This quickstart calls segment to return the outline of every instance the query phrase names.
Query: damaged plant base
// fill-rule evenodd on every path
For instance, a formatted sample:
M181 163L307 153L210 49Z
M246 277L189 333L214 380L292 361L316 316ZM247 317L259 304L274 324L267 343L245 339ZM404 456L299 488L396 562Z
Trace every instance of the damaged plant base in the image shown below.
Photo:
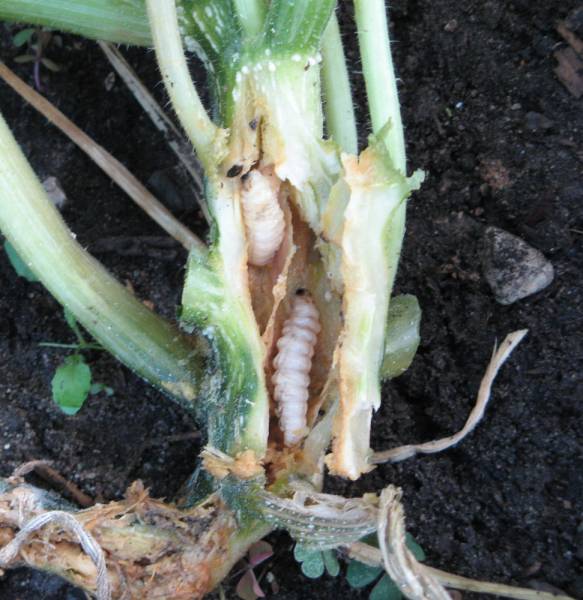
M19 481L6 482L0 497L1 564L25 564L57 572L101 598L122 597L127 590L140 597L197 598L211 590L253 543L275 527L283 527L309 548L357 547L362 536L378 531L382 565L410 598L447 598L440 577L415 564L403 546L404 526L398 491L392 488L356 501L320 494L325 470L354 480L394 454L373 453L370 447L371 418L381 401L381 378L397 376L409 366L417 347L420 310L414 297L391 298L404 233L407 198L422 184L423 173L407 176L404 140L383 0L355 0L355 13L372 125L368 146L359 153L350 90L333 0L201 0L154 0L127 2L25 2L0 0L0 17L58 26L89 36L122 42L153 44L168 96L205 172L205 210L211 225L208 248L194 243L188 261L178 330L138 302L78 245L47 198L4 122L0 121L0 227L18 253L49 290L104 347L170 397L186 406L206 429L208 441L198 478L193 478L188 509L153 501L136 485L124 501L77 512ZM525 333L517 332L494 356L467 427L451 439L406 450L405 454L440 450L461 440L480 420L496 371ZM207 68L213 105L211 119L190 77L184 50L196 53ZM93 29L82 23L91 14L102 21ZM47 539L58 551L46 553Z

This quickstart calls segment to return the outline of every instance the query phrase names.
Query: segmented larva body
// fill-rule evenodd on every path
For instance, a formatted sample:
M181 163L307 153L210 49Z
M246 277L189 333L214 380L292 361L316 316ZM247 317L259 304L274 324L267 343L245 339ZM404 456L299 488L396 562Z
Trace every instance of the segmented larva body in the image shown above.
M306 434L306 417L309 395L310 373L315 346L320 328L319 313L311 298L306 295L296 295L289 318L285 321L281 337L277 343L278 353L273 362L275 372L271 380L274 385L274 397L278 407L278 412L285 445L292 446L300 442Z
M250 264L257 266L267 265L273 258L283 240L285 225L285 217L278 200L279 182L274 176L265 175L259 171L253 170L247 176L244 183L242 194L242 205L248 244L248 260Z

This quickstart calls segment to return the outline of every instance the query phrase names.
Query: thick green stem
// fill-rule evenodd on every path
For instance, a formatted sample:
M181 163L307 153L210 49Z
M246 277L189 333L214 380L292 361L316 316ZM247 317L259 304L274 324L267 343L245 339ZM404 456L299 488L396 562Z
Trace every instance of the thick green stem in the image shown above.
M248 37L255 37L262 31L266 13L266 5L264 0L232 0L236 8L241 26L243 30Z
M146 46L151 46L152 40L144 3L125 0L0 0L0 19L20 23L33 24L70 32L90 38L119 43Z
M378 134L390 120L391 125L386 134L386 141L395 167L406 175L406 158L405 145L396 78L392 59L386 11L385 0L354 0L356 22L358 31L359 43L367 92L370 115L372 123L373 133Z
M323 57L322 70L322 83L325 100L325 110L327 130L330 135L343 151L354 154L358 153L358 140L355 116L349 76L344 53L338 21L334 14L323 37L322 52Z
M241 34L241 25L234 8L233 0L176 0L176 10L178 17L180 30L186 49L199 55L211 73L215 72L230 61L239 49ZM170 0L165 0L170 4Z
M92 257L78 244L47 196L2 117L0 115L0 228L23 260L61 304L68 308L97 341L130 368L152 383L165 391L191 409L202 385L208 383L204 370L206 348L198 338L189 338L182 334L172 325L153 313L120 284Z
M184 53L178 22L175 0L146 0L157 57L165 85L179 120L192 143L203 166L208 169L215 165L222 152L221 143L223 139L222 132L210 119L201 101L191 78Z
M275 51L284 50L302 53L319 51L323 34L336 4L336 0L295 0L291 2L287 0L272 0L266 19L264 34L268 47Z

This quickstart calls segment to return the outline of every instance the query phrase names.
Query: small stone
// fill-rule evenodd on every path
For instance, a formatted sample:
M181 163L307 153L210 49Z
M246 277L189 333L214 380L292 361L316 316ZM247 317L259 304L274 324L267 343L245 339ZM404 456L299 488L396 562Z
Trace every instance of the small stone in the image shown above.
M447 22L444 28L445 31L451 33L455 32L458 28L458 21L454 18Z
M63 210L67 202L67 197L61 186L60 181L56 177L50 176L45 179L42 184L50 200L55 207L60 210Z
M115 84L116 78L115 74L112 70L106 77L104 81L104 86L107 92L110 92L113 88Z
M526 128L533 132L544 130L542 131L547 130L553 127L553 122L543 114L531 111L525 115L525 120Z
M529 245L521 239L501 229L494 227L487 227L482 240L482 263L484 276L495 295L497 302L504 305L508 305L534 294L545 288L554 280L554 268L541 252Z

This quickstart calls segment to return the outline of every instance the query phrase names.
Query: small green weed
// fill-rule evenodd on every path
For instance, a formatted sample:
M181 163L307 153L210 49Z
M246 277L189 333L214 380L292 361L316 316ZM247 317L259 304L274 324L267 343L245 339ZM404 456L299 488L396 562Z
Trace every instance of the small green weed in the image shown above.
M56 370L52 380L52 398L64 413L74 415L80 410L89 395L103 392L110 397L113 393L113 389L101 383L92 383L92 375L90 365L86 363L82 352L90 350L103 350L102 345L86 340L76 319L71 311L64 309L64 316L65 320L77 338L77 342L70 344L47 342L40 343L39 346L74 350L73 354L68 355ZM18 254L11 244L6 240L4 244L4 249L11 264L17 275L32 283L40 281Z
M69 415L75 415L83 405L89 395L104 392L109 396L113 394L113 390L101 383L92 383L92 377L91 368L86 362L82 352L89 350L104 350L99 344L88 342L85 338L74 316L69 310L65 308L64 316L67 323L77 337L77 343L68 344L44 342L39 345L46 347L73 349L74 353L66 357L62 364L57 368L52 380L52 393L53 399L63 412Z
M24 261L23 261L14 248L6 239L3 246L11 265L18 276L23 278L30 282L38 282L39 280Z
M360 589L368 586L376 581L369 595L369 600L399 600L403 597L399 588L385 572L382 567L373 567L352 559L348 564L345 576L347 582L353 589ZM297 543L294 549L294 557L301 566L301 570L306 577L313 579L320 578L326 571L330 576L337 577L340 572L340 566L334 551L330 550L321 551L309 549ZM425 552L411 535L407 533L407 546L417 560L422 561L426 558ZM376 536L367 536L364 541L372 545L377 545Z
M29 27L19 31L12 37L12 43L17 48L22 48L24 53L19 55L14 58L14 62L21 64L30 63L34 65L34 77L35 85L38 90L42 90L40 71L41 65L50 71L54 72L58 72L62 70L62 66L46 56L46 52L51 44L62 46L62 41L61 36L52 34L54 33L44 28L33 28Z
M297 543L294 549L294 556L297 562L301 564L301 569L304 575L309 578L314 579L321 577L325 571L332 577L337 577L340 571L340 566L335 553L331 550L322 551L309 549Z

